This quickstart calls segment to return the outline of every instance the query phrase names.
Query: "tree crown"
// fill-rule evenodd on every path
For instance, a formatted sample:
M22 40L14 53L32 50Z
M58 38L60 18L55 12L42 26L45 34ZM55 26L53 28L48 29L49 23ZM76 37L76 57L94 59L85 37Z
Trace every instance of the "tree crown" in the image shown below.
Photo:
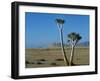
M64 24L65 22L65 20L61 19L56 19L56 23L60 24Z
M79 43L77 42L83 38L78 34L79 33L73 32L69 34L68 33L68 38L69 38L68 42L72 41L70 42L75 45L77 45L75 44Z

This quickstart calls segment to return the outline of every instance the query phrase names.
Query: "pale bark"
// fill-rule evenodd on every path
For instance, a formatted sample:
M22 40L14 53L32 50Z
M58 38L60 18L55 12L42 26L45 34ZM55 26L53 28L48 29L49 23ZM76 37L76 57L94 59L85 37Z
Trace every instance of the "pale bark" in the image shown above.
M74 47L76 47L72 45L71 53L69 62L69 66L71 66L73 62L74 52Z
M63 43L63 35L62 28L59 28L60 37L61 45L62 52L65 64L68 66L69 64L65 51Z

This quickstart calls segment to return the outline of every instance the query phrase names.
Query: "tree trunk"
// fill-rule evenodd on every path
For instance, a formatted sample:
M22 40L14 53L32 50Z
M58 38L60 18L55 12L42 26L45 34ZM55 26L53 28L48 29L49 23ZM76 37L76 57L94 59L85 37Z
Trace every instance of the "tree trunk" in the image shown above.
M64 59L66 65L68 66L69 64L66 54L64 49L63 40L63 36L62 29L59 30L60 36L61 46L62 52Z
M70 58L69 65L70 67L73 63L74 51L74 47L76 47L72 45L72 48Z

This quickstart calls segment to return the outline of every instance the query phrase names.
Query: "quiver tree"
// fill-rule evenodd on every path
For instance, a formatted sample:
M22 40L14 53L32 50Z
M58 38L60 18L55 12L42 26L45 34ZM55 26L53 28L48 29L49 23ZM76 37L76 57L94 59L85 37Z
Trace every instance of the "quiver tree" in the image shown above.
M71 53L69 61L69 64L70 66L73 65L73 61L74 53L74 49L76 45L79 41L79 39L80 41L82 37L78 34L74 32L73 32L69 34L68 35L68 42L70 43L71 47Z
M57 26L59 31L60 39L62 52L64 59L66 65L69 65L69 63L64 49L63 38L63 25L65 22L65 20L61 19L56 19Z

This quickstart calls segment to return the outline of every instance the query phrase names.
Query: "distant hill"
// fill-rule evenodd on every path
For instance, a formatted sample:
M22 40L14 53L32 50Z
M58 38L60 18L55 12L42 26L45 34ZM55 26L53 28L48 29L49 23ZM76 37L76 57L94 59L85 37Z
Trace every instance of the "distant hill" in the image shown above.
M53 44L48 44L38 45L34 45L30 47L24 47L27 48L42 48L55 47L61 47L61 43L51 43ZM89 41L85 41L85 42L78 43L76 46L89 46ZM68 44L64 44L64 47L71 46Z
M89 41L85 41L85 42L78 43L76 46L89 46ZM54 44L50 44L49 47L60 47L62 45L59 43L52 43ZM71 46L68 44L64 44L64 46Z
M84 41L86 42L82 42L78 44L76 45L78 46L89 46L89 41Z

